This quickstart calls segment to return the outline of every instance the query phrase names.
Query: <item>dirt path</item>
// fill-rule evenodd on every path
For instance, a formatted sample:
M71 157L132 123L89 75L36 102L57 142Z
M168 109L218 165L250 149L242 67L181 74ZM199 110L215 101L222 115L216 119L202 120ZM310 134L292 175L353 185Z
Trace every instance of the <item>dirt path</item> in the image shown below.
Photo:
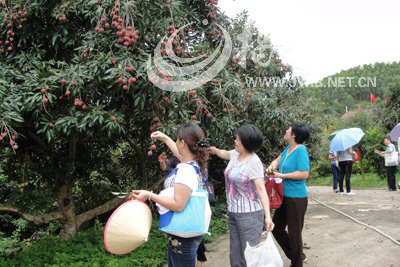
M308 262L304 266L308 267L315 266L321 267L330 266L400 266L400 246L371 228L366 227L339 213L318 203L320 201L368 225L376 228L396 240L400 240L400 192L387 192L383 189L375 190L357 190L355 196L348 196L333 193L331 187L317 186L308 187L310 198L303 231L304 251L308 258ZM229 266L229 232L207 245L207 259L206 266L219 267ZM290 262L277 245L285 266L289 266Z

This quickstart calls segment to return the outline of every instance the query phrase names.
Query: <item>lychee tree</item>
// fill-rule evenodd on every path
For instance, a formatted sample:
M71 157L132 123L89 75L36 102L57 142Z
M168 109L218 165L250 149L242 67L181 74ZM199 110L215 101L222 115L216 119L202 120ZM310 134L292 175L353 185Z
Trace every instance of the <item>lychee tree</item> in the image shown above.
M384 90L385 96L385 102L377 108L377 119L382 127L383 127L390 131L399 123L400 119L399 113L400 109L400 77L396 76L391 84ZM391 141L397 141L396 139Z
M23 1L0 1L0 125L1 173L6 179L0 179L0 211L14 213L36 224L45 224L57 219L61 224L60 240L65 240L74 236L81 224L117 207L123 200L112 195L111 191L125 191L135 188L148 188L160 182L161 173L156 156L167 150L163 144L153 143L149 138L151 131L160 130L172 136L178 125L189 122L198 123L203 128L209 144L228 149L233 148L233 135L237 127L245 123L254 123L264 132L266 141L260 155L265 162L277 156L284 147L282 136L292 120L308 121L317 137L320 122L313 123L313 115L319 113L311 102L297 99L302 81L293 83L285 80L277 85L269 83L274 78L291 78L292 68L282 61L273 46L259 46L267 42L249 20L245 13L230 21L218 8L216 0L158 1L114 1L53 1L49 0ZM198 87L188 91L176 92L161 90L159 86L180 79L160 70L154 76L148 77L148 58L153 59L156 49L169 64L183 65L171 59L171 54L181 58L209 58L224 39L220 26L226 29L232 39L232 53L227 63L209 82L201 81ZM219 177L225 165L212 157L209 169L211 177ZM243 50L243 40L239 38L245 29L249 30L248 51ZM249 85L248 78L262 78L259 84ZM249 51L258 51L256 57Z

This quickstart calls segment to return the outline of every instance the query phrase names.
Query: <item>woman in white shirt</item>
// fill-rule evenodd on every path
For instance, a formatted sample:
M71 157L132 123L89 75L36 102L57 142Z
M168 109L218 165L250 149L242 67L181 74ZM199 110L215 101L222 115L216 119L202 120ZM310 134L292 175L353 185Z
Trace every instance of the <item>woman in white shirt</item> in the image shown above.
M339 151L338 153L339 169L339 189L341 194L344 195L355 195L355 193L351 191L350 180L351 175L352 173L353 157L355 156L356 152L353 151L351 147L343 151ZM345 176L346 178L346 192L344 192L343 185L343 181Z
M150 137L154 140L159 140L165 143L169 147L173 154L177 156L181 163L177 165L177 169L171 172L164 183L165 189L174 187L174 195L172 199L168 197L155 194L145 190L133 190L132 197L141 201L152 200L168 210L179 212L183 210L186 206L193 190L202 189L203 187L202 174L207 167L208 153L206 149L206 145L203 139L203 133L200 127L192 124L182 126L177 130L176 137L176 142L166 135L158 131L152 133ZM188 238L179 237L174 235L168 234L168 267L194 267L196 264L196 254L198 247L204 236L199 236Z

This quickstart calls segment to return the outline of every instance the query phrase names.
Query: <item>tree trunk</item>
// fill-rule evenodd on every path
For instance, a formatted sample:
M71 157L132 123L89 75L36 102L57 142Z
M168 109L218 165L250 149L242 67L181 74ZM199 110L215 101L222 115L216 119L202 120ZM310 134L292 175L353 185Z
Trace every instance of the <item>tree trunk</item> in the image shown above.
M73 196L74 174L76 155L76 139L74 135L71 135L69 141L69 154L68 152L69 159L63 167L63 171L62 184L59 185L57 192L57 202L59 211L50 213L45 215L33 215L20 211L17 207L5 205L0 203L0 211L11 212L17 214L26 220L34 223L38 225L48 223L57 219L62 224L62 228L59 234L59 238L61 242L66 240L75 236L79 228L84 222L88 221L117 207L126 200L117 197L110 200L102 205L78 215L75 214L75 209Z
M57 193L57 199L58 207L63 217L61 221L62 227L59 236L61 242L75 236L77 231L77 225L75 215L75 211L74 202L72 196L72 191L74 182L72 177L74 172L74 168L76 157L76 144L77 140L75 135L71 134L69 138L69 149L68 153L69 159L66 166L65 176L63 180L64 182L60 187Z
M362 181L364 182L365 179L363 166L362 161L362 159L360 159L360 168L362 176Z
M364 174L363 164L362 159L362 153L360 148L360 168L362 176L362 181L364 182L365 177Z
M77 225L75 216L75 212L74 203L72 197L72 188L73 182L70 180L65 180L65 182L59 189L57 193L57 201L59 210L63 216L63 219L60 220L62 227L59 236L61 242L75 236L77 231Z

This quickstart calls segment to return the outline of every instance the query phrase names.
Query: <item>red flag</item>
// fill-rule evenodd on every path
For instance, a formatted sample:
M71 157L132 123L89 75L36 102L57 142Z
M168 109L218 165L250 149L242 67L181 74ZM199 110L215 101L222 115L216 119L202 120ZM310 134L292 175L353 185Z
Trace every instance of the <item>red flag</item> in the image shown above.
M358 104L358 107L361 112L361 104Z
M373 96L372 92L370 98L371 102L376 102L374 95Z

